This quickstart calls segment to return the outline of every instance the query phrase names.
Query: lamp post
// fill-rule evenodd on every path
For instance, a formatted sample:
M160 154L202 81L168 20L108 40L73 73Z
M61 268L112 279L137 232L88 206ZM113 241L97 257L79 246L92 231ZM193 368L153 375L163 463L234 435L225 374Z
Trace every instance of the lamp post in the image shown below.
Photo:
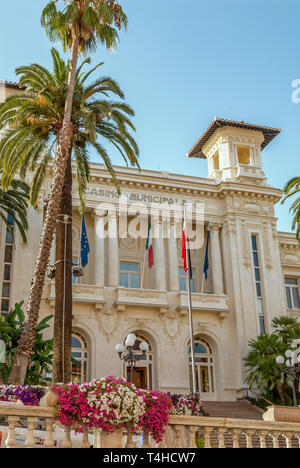
M292 350L288 349L285 353L285 357L281 356L276 356L276 362L278 365L285 366L283 369L283 373L291 377L293 393L293 406L297 408L297 398L296 393L295 382L298 376L300 376L300 365L299 367L300 359L300 348ZM296 348L297 344L298 344L298 340L296 340L291 347Z
M116 344L115 349L118 354L120 359L125 361L130 371L130 378L131 384L133 379L133 370L137 362L143 359L147 352L149 348L148 342L143 341L140 343L139 348L142 354L136 354L134 351L134 347L136 340L136 335L132 333L127 336L125 342L125 346L122 344ZM127 347L127 353L125 352Z

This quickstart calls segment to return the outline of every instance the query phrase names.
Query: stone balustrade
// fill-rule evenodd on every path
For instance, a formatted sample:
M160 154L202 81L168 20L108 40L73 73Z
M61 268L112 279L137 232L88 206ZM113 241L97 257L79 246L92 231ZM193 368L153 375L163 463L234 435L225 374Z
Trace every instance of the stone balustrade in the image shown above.
M198 417L170 416L169 424L162 442L160 448L196 448L196 437L203 448L282 448L300 448L300 424L237 419L214 418L208 417Z
M34 448L37 444L46 448L60 447L65 448L72 448L73 444L71 438L71 432L69 428L64 428L60 429L60 435L55 430L55 418L57 410L52 407L44 407L22 406L16 405L0 404L0 419L7 421L8 426L7 431L3 431L4 438L6 436L5 445L8 448L13 448L24 447L19 438L25 439L25 448ZM81 437L80 448L90 448L90 443L88 437L88 431L85 430ZM23 428L25 423L27 427L25 430Z
M158 445L148 436L144 435L143 448L190 448L194 449L199 445L203 448L300 448L300 423L289 423L236 419L202 417L170 416L168 426L163 441ZM41 426L43 429L43 440L41 444L46 448L57 446L64 448L72 448L74 444L70 428L62 428L64 436L60 440L59 445L54 432L55 424L56 408L23 406L5 404L0 406L0 418L5 418L8 424L5 445L8 449L20 446L16 434L19 425L20 417L26 424L25 448L33 448L36 444L36 439L41 440ZM129 430L119 431L114 434L103 434L99 431L94 430L93 444L94 448L132 448L136 446L134 434ZM80 448L89 448L91 440L87 428L81 436Z

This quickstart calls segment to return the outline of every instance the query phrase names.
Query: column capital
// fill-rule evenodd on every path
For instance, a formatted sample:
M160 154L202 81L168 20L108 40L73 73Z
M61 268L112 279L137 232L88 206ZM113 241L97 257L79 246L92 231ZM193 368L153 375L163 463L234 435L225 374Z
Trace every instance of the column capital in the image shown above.
M107 210L106 210L102 208L94 208L92 215L95 219L100 218L102 218L106 216L107 214Z
M209 230L212 231L220 231L218 230L222 229L222 224L217 222L210 222L209 225Z

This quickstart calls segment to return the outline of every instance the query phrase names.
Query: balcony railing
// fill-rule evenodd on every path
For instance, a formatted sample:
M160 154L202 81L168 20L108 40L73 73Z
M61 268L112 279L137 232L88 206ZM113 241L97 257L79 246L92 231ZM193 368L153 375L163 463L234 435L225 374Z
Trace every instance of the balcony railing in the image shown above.
M147 307L155 308L162 313L167 312L169 307L168 296L168 291L153 289L127 288L119 286L116 290L116 298L115 305L120 312L128 306ZM194 311L203 311L216 314L222 319L226 317L229 312L228 296L224 295L197 293L192 293L192 302ZM82 284L73 284L73 301L77 303L89 303L101 307L105 304L105 287L96 285ZM183 316L188 313L188 298L186 292L177 291L177 308ZM55 285L52 280L48 285L47 301L51 306L55 306Z
M163 440L158 448L190 448L194 449L198 446L204 448L300 448L300 424L233 419L202 417L170 416L168 426ZM56 408L9 405L0 405L0 419L6 418L8 425L4 435L6 448L20 447L18 432L18 427L20 419L26 423L24 446L28 448L39 446L50 448L56 447L69 448L74 447L74 435L68 427L60 429L64 436L57 440L55 422ZM139 437L135 437L129 429L107 437L98 431L94 431L94 436L88 433L87 429L79 436L81 441L78 445L82 448L89 448L92 443L94 447L119 448L129 448L140 446ZM143 448L157 447L156 443L145 434Z
M196 439L198 444L204 448L300 448L300 424L291 423L271 422L249 420L202 417L192 417L170 416L169 423L163 442L160 444L160 448L196 448Z

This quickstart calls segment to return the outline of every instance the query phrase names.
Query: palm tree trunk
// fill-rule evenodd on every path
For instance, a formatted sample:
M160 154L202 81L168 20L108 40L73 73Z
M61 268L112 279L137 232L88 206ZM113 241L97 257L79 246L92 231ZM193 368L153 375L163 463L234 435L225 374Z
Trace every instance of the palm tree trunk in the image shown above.
M66 169L64 183L60 205L58 221L56 225L56 264L55 287L55 306L54 329L54 352L53 357L52 380L53 384L62 382L66 383L71 381L71 348L72 326L72 261L73 257L72 250L72 176L71 151L70 151ZM63 224L63 214L67 216L67 224Z
M49 258L57 217L59 213L59 207L63 186L67 163L72 142L73 130L71 120L76 73L78 58L78 52L79 40L75 39L72 45L68 86L63 126L60 141L57 147L54 168L54 177L52 186L41 238L30 293L28 304L26 308L24 322L21 337L18 346L9 380L11 384L24 384L27 368L30 358L33 349L39 315L39 311L45 279L45 276Z
M277 391L279 395L280 401L282 406L285 406L286 404L286 402L283 386L279 383L276 384Z

